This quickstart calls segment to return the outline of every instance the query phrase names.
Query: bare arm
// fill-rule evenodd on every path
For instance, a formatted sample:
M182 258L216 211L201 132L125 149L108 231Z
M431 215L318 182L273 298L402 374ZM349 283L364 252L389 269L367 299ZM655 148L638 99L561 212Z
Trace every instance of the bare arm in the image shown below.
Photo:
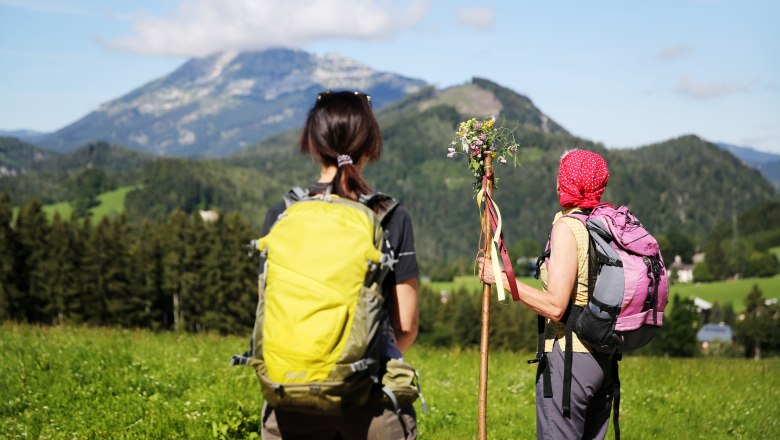
M412 345L416 338L418 331L419 315L418 306L418 283L417 278L411 278L395 285L394 290L395 300L391 312L391 322L397 341L398 348L403 353Z
M538 314L556 321L560 321L567 309L573 292L577 277L577 247L574 235L567 225L559 221L553 226L551 236L551 254L548 266L548 281L546 290L540 290L516 280L513 280L517 285L521 301ZM482 281L494 285L495 280L490 263L487 265L481 264ZM503 272L505 287L508 291L509 281Z

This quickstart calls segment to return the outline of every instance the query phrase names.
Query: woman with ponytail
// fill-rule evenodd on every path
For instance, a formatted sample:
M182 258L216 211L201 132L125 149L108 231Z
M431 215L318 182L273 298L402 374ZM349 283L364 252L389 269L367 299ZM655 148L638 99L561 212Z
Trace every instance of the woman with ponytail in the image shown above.
M370 96L359 92L329 92L319 94L302 130L299 151L312 157L319 168L320 178L307 188L310 195L327 193L358 201L361 195L372 194L373 190L361 172L367 163L376 161L381 157L382 141L379 126L371 107ZM266 406L263 419L263 439L317 438L334 439L415 439L417 430L414 410L410 405L397 414L380 403L370 402L361 408L342 416L317 415L287 412ZM415 254L411 218L404 206L397 206L384 217L383 225L389 245L398 259L393 270L384 278L383 295L386 299L388 319L384 323L379 337L388 358L399 358L414 342L418 329L418 291L417 279L419 271ZM285 208L284 202L271 207L266 217L262 234L267 234Z

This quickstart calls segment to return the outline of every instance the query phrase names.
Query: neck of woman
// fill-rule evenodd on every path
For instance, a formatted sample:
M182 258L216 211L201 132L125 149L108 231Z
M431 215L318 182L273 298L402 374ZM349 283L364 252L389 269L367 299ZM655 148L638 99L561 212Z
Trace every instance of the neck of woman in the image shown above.
M337 166L331 165L321 165L321 174L318 182L323 183L328 183L332 182L338 170Z

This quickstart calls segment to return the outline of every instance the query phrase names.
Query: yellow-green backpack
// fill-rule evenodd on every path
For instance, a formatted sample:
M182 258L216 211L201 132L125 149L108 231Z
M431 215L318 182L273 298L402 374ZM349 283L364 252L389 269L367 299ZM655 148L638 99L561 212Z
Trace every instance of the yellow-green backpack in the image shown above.
M383 255L384 232L381 221L398 203L384 195L363 196L359 202L328 194L310 196L297 187L285 196L287 206L267 235L252 243L265 259L265 266L259 280L259 299L250 351L241 356L234 356L232 364L245 364L255 367L264 398L272 407L300 412L322 414L343 414L375 397L377 388L382 389L382 378L386 365L380 365L381 354L378 337L385 299L382 295L382 280L395 262L392 252ZM395 397L390 386L389 399L410 403L418 396L411 383L398 388Z

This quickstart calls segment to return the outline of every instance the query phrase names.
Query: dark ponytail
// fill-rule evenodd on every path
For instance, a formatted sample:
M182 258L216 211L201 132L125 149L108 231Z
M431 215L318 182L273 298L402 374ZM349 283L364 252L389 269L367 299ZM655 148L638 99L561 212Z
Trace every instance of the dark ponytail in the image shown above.
M301 135L300 148L303 153L311 155L322 164L337 166L337 171L332 183L332 193L356 201L360 195L371 193L372 189L365 180L358 165L378 160L381 155L382 141L378 123L371 109L369 95L353 92L326 92L318 95L317 101L309 113Z

